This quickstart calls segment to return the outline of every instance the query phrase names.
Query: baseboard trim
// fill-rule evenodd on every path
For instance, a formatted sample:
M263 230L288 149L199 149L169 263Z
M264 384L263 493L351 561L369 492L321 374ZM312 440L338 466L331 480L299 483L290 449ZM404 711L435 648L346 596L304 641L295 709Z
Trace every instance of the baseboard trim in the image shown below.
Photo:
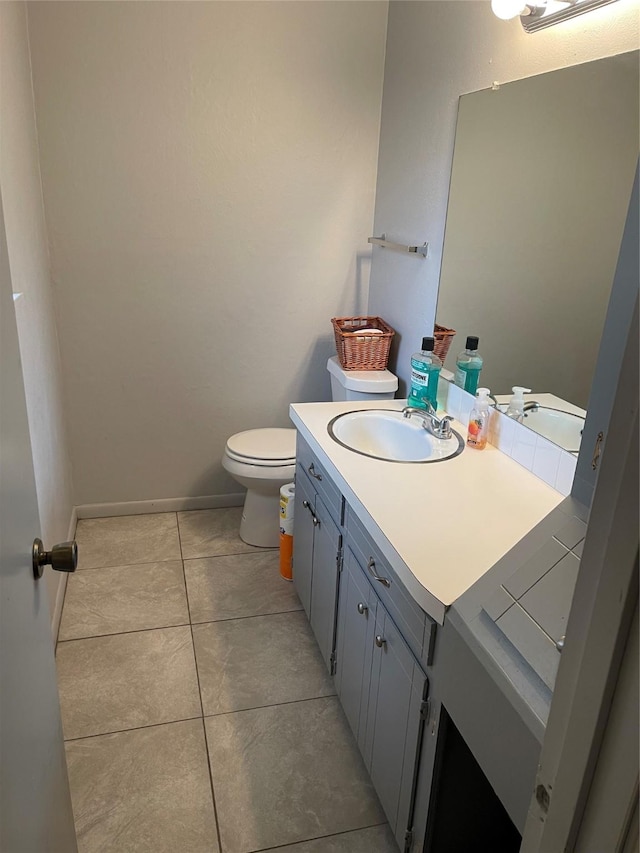
M221 508L239 506L244 505L245 493L233 493L235 494L188 497L138 501L86 504L75 507L78 519L83 519L133 515Z
M52 634L54 641L54 645L57 645L62 613L65 595L68 579L68 574L61 571L57 588L55 604L52 616L51 625ZM71 513L67 537L67 541L72 541L75 537L78 517L77 510L74 506Z

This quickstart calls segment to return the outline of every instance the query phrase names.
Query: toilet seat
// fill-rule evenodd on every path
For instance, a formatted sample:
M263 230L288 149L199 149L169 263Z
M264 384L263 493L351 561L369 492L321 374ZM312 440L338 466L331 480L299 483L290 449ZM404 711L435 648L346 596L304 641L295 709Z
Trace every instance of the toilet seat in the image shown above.
M273 468L295 465L296 430L284 428L264 428L244 431L231 436L226 443L225 454L228 458L241 463L258 467Z

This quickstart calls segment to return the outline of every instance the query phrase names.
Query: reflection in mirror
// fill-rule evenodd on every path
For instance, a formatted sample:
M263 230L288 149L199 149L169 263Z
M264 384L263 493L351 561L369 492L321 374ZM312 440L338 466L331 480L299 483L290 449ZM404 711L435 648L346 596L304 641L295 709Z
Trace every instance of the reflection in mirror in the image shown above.
M469 334L479 335L484 365L480 383L497 395L508 395L515 384L533 389L532 397L545 392L586 409L638 158L638 51L634 51L460 97L436 323L457 330L444 367L455 371L455 357Z

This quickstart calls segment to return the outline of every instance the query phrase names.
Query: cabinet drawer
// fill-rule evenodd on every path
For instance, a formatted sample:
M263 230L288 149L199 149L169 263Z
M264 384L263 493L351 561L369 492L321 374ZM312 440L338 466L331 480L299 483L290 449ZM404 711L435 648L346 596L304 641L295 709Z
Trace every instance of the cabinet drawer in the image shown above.
M347 504L345 522L349 544L372 586L401 632L415 656L426 665L431 665L436 628L436 623L415 602L351 508ZM384 582L376 580L375 576L384 579Z
M311 482L317 493L321 496L326 507L338 525L342 524L342 496L339 491L300 434L298 433L297 437L296 454L297 462Z

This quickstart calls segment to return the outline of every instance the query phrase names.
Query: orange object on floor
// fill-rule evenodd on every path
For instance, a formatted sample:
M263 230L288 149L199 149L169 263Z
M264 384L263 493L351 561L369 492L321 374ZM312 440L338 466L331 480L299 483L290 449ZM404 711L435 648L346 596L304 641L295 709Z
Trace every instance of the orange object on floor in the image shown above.
M280 532L280 573L283 578L292 582L292 558L293 536L282 532Z
M294 517L294 501L295 487L294 482L283 486L280 491L280 573L283 578L290 581L293 579L292 572L293 523Z

